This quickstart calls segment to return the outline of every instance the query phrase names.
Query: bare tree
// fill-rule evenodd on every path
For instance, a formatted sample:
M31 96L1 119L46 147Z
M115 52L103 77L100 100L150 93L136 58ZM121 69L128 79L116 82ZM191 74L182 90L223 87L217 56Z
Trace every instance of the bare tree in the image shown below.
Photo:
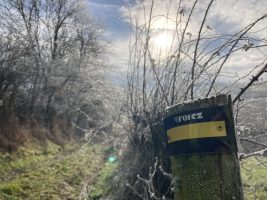
M1 38L0 43L1 48L0 63L1 78L0 83L0 102L1 116L13 113L16 116L21 119L27 120L36 118L52 131L52 123L55 118L60 118L66 122L75 121L80 117L76 110L76 106L80 109L97 106L100 109L95 111L90 110L90 114L95 121L91 126L95 126L107 117L103 114L108 110L103 104L102 96L104 91L109 83L108 79L105 75L105 70L108 66L102 59L105 52L105 43L100 37L103 32L101 25L92 20L87 11L87 2L82 0L41 0L3 0L0 4L0 34ZM2 120L6 120L5 116Z

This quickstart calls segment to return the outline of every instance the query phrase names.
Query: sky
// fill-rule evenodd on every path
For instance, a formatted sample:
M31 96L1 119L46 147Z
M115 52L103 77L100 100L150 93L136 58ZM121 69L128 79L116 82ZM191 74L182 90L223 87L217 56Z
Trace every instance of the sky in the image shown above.
M121 7L126 5L126 3L122 0L89 0L89 9L91 13L94 17L102 22L105 27L106 25L106 30L108 35L108 39L115 39L119 37L127 37L129 32L129 27L127 23L123 20L121 11Z
M109 44L108 48L109 56L109 61L113 67L118 71L122 71L126 73L129 54L128 52L129 46L128 42L129 36L130 26L123 17L123 14L121 10L123 6L127 6L130 1L120 0L89 0L89 10L94 18L102 24L105 28L105 32L104 36L106 40L107 40ZM125 76L125 73L122 75Z
M109 41L110 61L111 65L123 73L127 70L127 68L129 57L129 37L131 28L134 24L129 19L129 10L131 10L131 16L135 17L139 15L139 24L145 23L149 13L140 15L138 4L134 3L134 0L89 0L89 9L93 17L103 23L106 32L104 37ZM267 1L263 0L218 0L213 3L207 18L205 26L208 26L211 34L232 34L245 27L266 13ZM151 26L154 31L152 34L154 41L158 41L157 44L161 45L162 40L161 38L165 37L165 42L167 37L162 34L163 29L171 31L175 30L175 24L174 22L178 7L177 0L155 0L153 15L153 22ZM261 62L264 62L267 50L263 48L262 51L256 50L252 50L248 53L244 51L236 54L232 57L230 59L225 68L225 73L239 74L239 77L249 72L256 65ZM196 10L192 17L192 22L188 29L193 36L191 37L197 36L196 27L199 27L204 12L209 2L208 0L201 0L197 5ZM265 39L267 42L267 20L264 20L253 28L250 34L256 39ZM183 12L188 13L194 1L192 0L184 0L182 6ZM152 1L144 0L142 5L147 11ZM167 21L166 19L166 13L169 13Z

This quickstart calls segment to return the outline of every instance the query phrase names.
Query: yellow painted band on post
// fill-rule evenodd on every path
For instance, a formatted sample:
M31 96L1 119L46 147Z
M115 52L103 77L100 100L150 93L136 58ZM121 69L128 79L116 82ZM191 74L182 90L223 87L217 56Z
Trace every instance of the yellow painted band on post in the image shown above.
M226 136L226 130L225 121L214 121L210 122L194 123L192 124L184 125L172 128L168 130L167 129L168 143L171 143L177 141L191 139L201 138L216 137L221 137Z

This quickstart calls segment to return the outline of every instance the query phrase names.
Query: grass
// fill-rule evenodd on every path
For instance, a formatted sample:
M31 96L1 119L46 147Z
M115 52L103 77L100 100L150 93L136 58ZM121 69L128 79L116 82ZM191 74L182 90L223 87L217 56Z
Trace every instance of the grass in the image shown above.
M112 180L113 174L113 173L117 167L117 163L111 162L107 162L103 168L101 170L98 177L96 179L95 184L91 186L91 190L89 195L89 199L92 200L97 200L101 199L101 198L109 195L111 187L107 187Z
M59 146L48 141L45 147L33 144L28 144L27 147L22 147L18 149L18 151L11 154L7 153L0 154L0 199L5 200L36 199L34 200L43 199L41 200L50 199L56 200L67 199L71 200L78 199L83 187L85 183L89 186L94 184L95 189L92 194L93 197L105 195L108 190L106 184L113 171L116 167L116 164L112 163L106 163L104 157L104 153L100 145L86 145L80 146L74 143L68 145L63 149Z
M37 144L28 144L27 146L21 147L16 152L10 153L0 153L0 200L28 200L32 199L36 200L41 199L43 200L48 199L58 200L65 199L71 200L78 199L80 195L91 200L100 200L109 195L110 191L110 184L113 177L113 173L117 168L118 161L105 156L112 155L112 153L99 145L80 145L76 143L70 143L63 148L51 142L47 142L46 146L41 146ZM257 157L252 157L243 161L241 165L244 192L246 200L267 200L267 158ZM86 186L86 190L82 189Z
M247 200L266 200L267 198L267 158L261 157L251 157L251 158L244 160L241 164L241 170L242 174L243 186L245 198Z

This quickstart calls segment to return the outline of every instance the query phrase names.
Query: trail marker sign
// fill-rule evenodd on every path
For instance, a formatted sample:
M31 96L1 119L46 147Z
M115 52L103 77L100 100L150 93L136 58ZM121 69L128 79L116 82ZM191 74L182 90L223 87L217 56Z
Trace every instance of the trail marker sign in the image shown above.
M177 110L168 116L164 120L164 128L166 132L167 144L167 149L170 155L197 154L207 153L230 152L237 152L237 145L235 135L235 131L231 107L230 105L214 106L215 105L207 106L204 108L192 106L185 106L180 107L184 109Z
M237 144L235 134L231 95L219 95L217 96L174 105L166 110L166 117L164 120L164 126L166 133L166 139L167 149L171 156L171 161L174 186L174 200L197 200L201 199L210 200L220 199L229 200L244 200L240 171L237 153Z

